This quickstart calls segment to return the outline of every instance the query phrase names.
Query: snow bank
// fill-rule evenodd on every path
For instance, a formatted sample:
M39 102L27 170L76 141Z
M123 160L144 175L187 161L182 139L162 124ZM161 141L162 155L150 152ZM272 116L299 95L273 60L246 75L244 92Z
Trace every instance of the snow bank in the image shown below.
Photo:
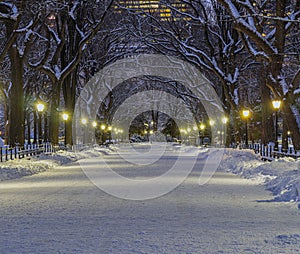
M31 175L48 170L53 168L67 163L74 162L81 159L93 157L100 156L102 152L108 150L105 148L96 147L89 149L85 149L79 152L67 151L59 151L50 155L42 154L38 156L34 156L22 159L18 159L0 163L0 181L8 180L22 177Z
M274 201L293 202L300 202L300 160L296 160L291 158L283 158L275 160L271 162L264 162L260 160L260 156L255 154L253 151L245 150L239 150L227 149L224 154L224 158L220 166L221 169L258 182L264 184L267 190L271 191L274 195Z
M18 178L34 174L45 171L45 170L50 169L58 165L55 160L37 160L36 158L32 158L31 160L26 159L3 162L0 165L0 181Z

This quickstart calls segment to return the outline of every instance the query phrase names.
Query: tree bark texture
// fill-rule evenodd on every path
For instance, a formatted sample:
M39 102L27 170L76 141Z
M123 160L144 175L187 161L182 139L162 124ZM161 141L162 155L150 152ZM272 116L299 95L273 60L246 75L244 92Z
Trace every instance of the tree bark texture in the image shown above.
M18 51L18 49L14 46L9 49L9 56L11 63L11 80L12 84L11 89L9 93L9 121L10 119L9 126L9 144L14 146L15 144L24 145L25 120L24 119L24 100L23 77L23 72L24 68L22 56L21 58Z
M50 115L49 134L50 141L53 145L57 145L59 141L59 126L60 120L59 115L59 111L58 111L60 103L60 88L61 86L59 82L53 82L52 85L51 103L50 110Z

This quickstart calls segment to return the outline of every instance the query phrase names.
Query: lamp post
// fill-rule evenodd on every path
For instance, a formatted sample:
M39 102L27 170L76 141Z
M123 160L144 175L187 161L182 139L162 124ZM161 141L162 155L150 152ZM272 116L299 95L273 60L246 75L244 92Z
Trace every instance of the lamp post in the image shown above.
M209 120L210 130L211 136L210 134L211 138L211 145L214 145L215 144L213 138L214 134L213 136L213 126L215 125L215 121L211 119Z
M98 122L94 121L92 123L93 130L91 138L93 143L96 144L97 143L96 138L96 131L97 123Z
M225 143L226 137L225 139L226 135L225 137L226 133L226 125L228 121L228 117L224 116L222 119L223 127L224 128L221 133L221 144L224 145L222 144L226 145ZM224 134L224 138L223 136Z
M66 136L67 134L66 127L67 129L66 124L67 120L69 119L69 115L67 113L63 113L62 116L64 123L64 143L66 146L67 142L67 137Z
M200 134L201 141L201 145L203 145L204 134L205 126L202 122L200 125L201 135Z
M118 132L119 130L121 142L123 141L123 133L124 133L123 129L119 129Z
M278 112L281 105L281 101L279 100L273 100L272 103L273 107L275 110L275 145L274 150L277 151L278 151Z
M187 134L187 144L190 145L191 141L190 132L191 134L192 129L189 127L188 126L186 130Z
M107 125L107 129L109 142L110 144L112 141L112 133L113 127L109 125L108 127Z
M102 145L105 144L106 138L105 132L106 126L105 124L101 124L100 128L102 132L101 135L102 133L101 139Z
M45 106L43 103L40 102L36 104L36 108L37 108L39 118L38 119L38 143L41 144L42 142L42 116Z
M289 151L290 143L291 131L287 131L288 147L288 153Z
M81 122L83 126L83 143L84 145L87 141L87 132L86 134L87 130L86 128L87 126L87 122L88 122L86 118L82 118L81 121Z
M244 109L242 112L242 114L245 120L245 145L247 149L248 147L248 119L250 115L250 111L248 109Z
M199 137L198 132L199 134L197 125L194 125L192 129L193 129L193 137L194 143L196 146L199 145Z

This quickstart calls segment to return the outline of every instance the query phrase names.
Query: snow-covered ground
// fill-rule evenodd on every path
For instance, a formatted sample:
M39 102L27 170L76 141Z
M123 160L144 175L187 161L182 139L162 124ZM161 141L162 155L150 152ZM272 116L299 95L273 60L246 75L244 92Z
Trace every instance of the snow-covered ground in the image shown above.
M265 185L266 189L272 192L274 196L273 201L294 202L300 202L300 159L296 160L292 158L283 158L275 160L271 162L266 162L261 160L260 156L249 150L225 149L224 152L224 156L219 168L225 171L234 173L257 183ZM94 148L86 149L80 152L59 151L55 154L49 155L41 155L38 157L31 157L20 160L16 160L0 163L0 181L18 178L34 174L48 170L67 163L76 161L81 159L99 156L102 154L109 154L111 151L119 149L115 147L108 148L95 146ZM189 147L184 147L184 146L179 149L189 151ZM207 150L198 150L201 153L210 151L206 149Z
M260 159L260 155L256 155L253 151L227 149L224 154L224 158L220 166L224 170L241 176L248 179L255 181L259 184L264 184L267 190L271 191L273 193L274 197L273 201L294 202L300 202L300 161L289 157L277 159L271 162L265 162Z
M114 253L171 253L247 253L280 253L293 254L300 253L300 211L295 209L295 202L265 202L274 198L260 183L267 177L259 176L250 180L222 170L238 164L235 168L235 172L240 173L241 164L246 170L260 166L273 164L260 162L251 152L226 150L224 161L208 183L200 186L198 182L205 160L205 150L200 150L201 154L191 174L182 184L169 193L158 198L144 201L134 201L115 198L107 194L91 183L82 170L78 162L62 165L28 177L0 182L0 253ZM177 152L170 149L159 161L149 166L133 166L123 161L114 151L108 150L101 153L103 157L115 171L129 178L142 177L152 177L164 173L168 166L173 165ZM92 157L91 154L97 155L93 151L82 160L95 165L99 163L98 157ZM184 149L187 161L191 151L188 147ZM107 179L107 184L116 184ZM248 169L244 166L253 164Z
M92 157L99 156L104 153L108 153L110 150L109 148L99 147L96 146L79 152L67 151L61 150L57 152L50 155L46 155L42 154L37 156L26 157L22 159L11 160L4 162L0 163L0 182L5 180L9 180L23 177L24 176L28 176L52 169L56 167L70 162L74 162L81 159Z

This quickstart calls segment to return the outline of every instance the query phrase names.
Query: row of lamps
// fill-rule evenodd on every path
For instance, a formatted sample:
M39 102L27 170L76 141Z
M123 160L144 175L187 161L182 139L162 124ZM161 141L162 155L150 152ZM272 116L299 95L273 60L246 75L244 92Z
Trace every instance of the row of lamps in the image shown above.
M274 150L278 150L278 112L280 108L282 103L281 100L273 100L272 103L273 107L275 110L275 145ZM39 117L38 120L38 139L41 144L42 134L42 115L45 108L45 104L41 102L36 103L36 108L38 112ZM245 144L247 148L248 146L248 120L250 116L250 110L248 109L243 109L242 111L242 115L245 120ZM65 123L69 118L69 114L65 112L61 115ZM81 123L85 126L88 122L86 118L82 118ZM222 121L223 124L227 124L228 120L228 118L223 116ZM205 128L205 126L202 122L199 127L202 132ZM100 129L104 131L106 128L106 124L101 124ZM122 133L123 131L119 129L114 129L116 133ZM212 127L215 123L214 120L210 120L209 122ZM186 133L191 131L190 127L186 130L180 130ZM92 125L93 127L97 127L97 122L93 121ZM108 126L107 129L109 131L113 131L112 126ZM197 129L196 125L192 128L197 131Z

